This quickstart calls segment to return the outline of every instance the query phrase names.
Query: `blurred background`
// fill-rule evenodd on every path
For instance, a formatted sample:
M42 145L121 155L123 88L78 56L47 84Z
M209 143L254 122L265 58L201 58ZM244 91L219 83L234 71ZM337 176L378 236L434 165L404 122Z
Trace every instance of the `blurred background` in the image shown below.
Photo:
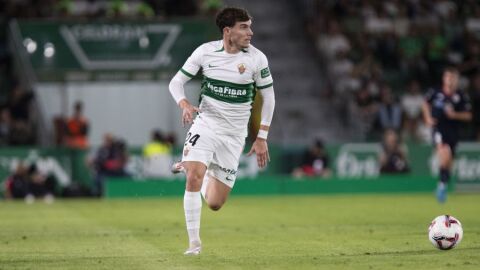
M58 196L158 196L183 193L183 178L169 173L170 164L178 159L187 129L181 126L181 114L168 91L168 83L194 49L202 43L222 38L214 23L215 13L224 6L245 7L253 17L254 45L267 55L274 80L276 99L275 114L269 138L272 162L266 170L259 171L254 158L242 157L238 193L282 193L433 191L438 163L431 152L430 131L422 122L421 107L424 93L430 88L440 86L444 66L457 66L461 73L461 87L469 94L473 107L474 121L463 125L454 172L456 190L480 190L480 83L480 5L478 1L424 0L340 0L336 1L308 0L291 1L283 0L110 0L2 0L0 4L0 178L3 197L30 200L42 196L47 202ZM202 77L198 76L185 87L190 100L197 101ZM255 136L258 126L251 124L249 141ZM256 103L252 118L258 120L260 105Z

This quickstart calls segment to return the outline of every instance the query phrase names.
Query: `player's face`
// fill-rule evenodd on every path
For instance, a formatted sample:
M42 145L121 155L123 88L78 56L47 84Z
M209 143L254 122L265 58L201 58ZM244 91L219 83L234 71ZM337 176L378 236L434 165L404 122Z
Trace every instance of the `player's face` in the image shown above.
M449 71L445 71L443 75L443 81L444 89L442 89L448 93L446 94L450 94L457 90L459 78L459 76L457 73Z
M231 44L236 47L240 49L248 48L250 44L251 39L253 35L253 32L251 28L251 24L252 24L251 20L247 20L249 21L241 22L236 22L236 23L233 27L229 27L229 35Z

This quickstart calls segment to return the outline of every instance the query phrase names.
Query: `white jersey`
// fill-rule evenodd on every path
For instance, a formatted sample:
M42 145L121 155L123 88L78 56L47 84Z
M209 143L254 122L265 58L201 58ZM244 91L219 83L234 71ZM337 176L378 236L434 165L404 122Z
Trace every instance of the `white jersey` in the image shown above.
M181 70L186 76L193 77L202 67L202 72L204 77L202 83L200 108L201 112L194 121L201 121L208 126L217 134L223 134L246 137L248 133L247 127L251 112L252 105L256 90L264 89L273 85L273 80L268 67L268 61L266 57L262 52L251 45L247 48L235 54L230 54L225 51L223 47L223 40L205 43L198 47L186 61Z

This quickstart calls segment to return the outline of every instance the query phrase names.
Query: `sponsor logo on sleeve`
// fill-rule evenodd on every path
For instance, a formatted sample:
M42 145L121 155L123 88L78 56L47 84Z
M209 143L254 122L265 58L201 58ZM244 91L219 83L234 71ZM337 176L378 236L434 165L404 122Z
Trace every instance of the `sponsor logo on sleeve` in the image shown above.
M261 77L261 78L265 78L269 76L270 76L270 72L268 67L265 68L260 71Z

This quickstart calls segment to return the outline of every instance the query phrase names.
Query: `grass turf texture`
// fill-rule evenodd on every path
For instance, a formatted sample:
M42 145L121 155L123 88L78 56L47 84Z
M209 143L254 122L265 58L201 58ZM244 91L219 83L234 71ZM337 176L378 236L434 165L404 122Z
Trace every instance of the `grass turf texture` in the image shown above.
M182 198L113 200L79 200L57 201L51 206L39 201L30 206L22 202L0 202L0 269L239 269L453 269L480 269L480 195L452 195L444 206L436 203L432 194L399 195L286 196L233 196L219 213L203 208L201 233L204 246L202 254L196 257L187 257L182 254L187 244L182 205ZM464 238L458 247L449 251L436 250L427 239L427 228L433 218L446 212L460 219L464 229Z

